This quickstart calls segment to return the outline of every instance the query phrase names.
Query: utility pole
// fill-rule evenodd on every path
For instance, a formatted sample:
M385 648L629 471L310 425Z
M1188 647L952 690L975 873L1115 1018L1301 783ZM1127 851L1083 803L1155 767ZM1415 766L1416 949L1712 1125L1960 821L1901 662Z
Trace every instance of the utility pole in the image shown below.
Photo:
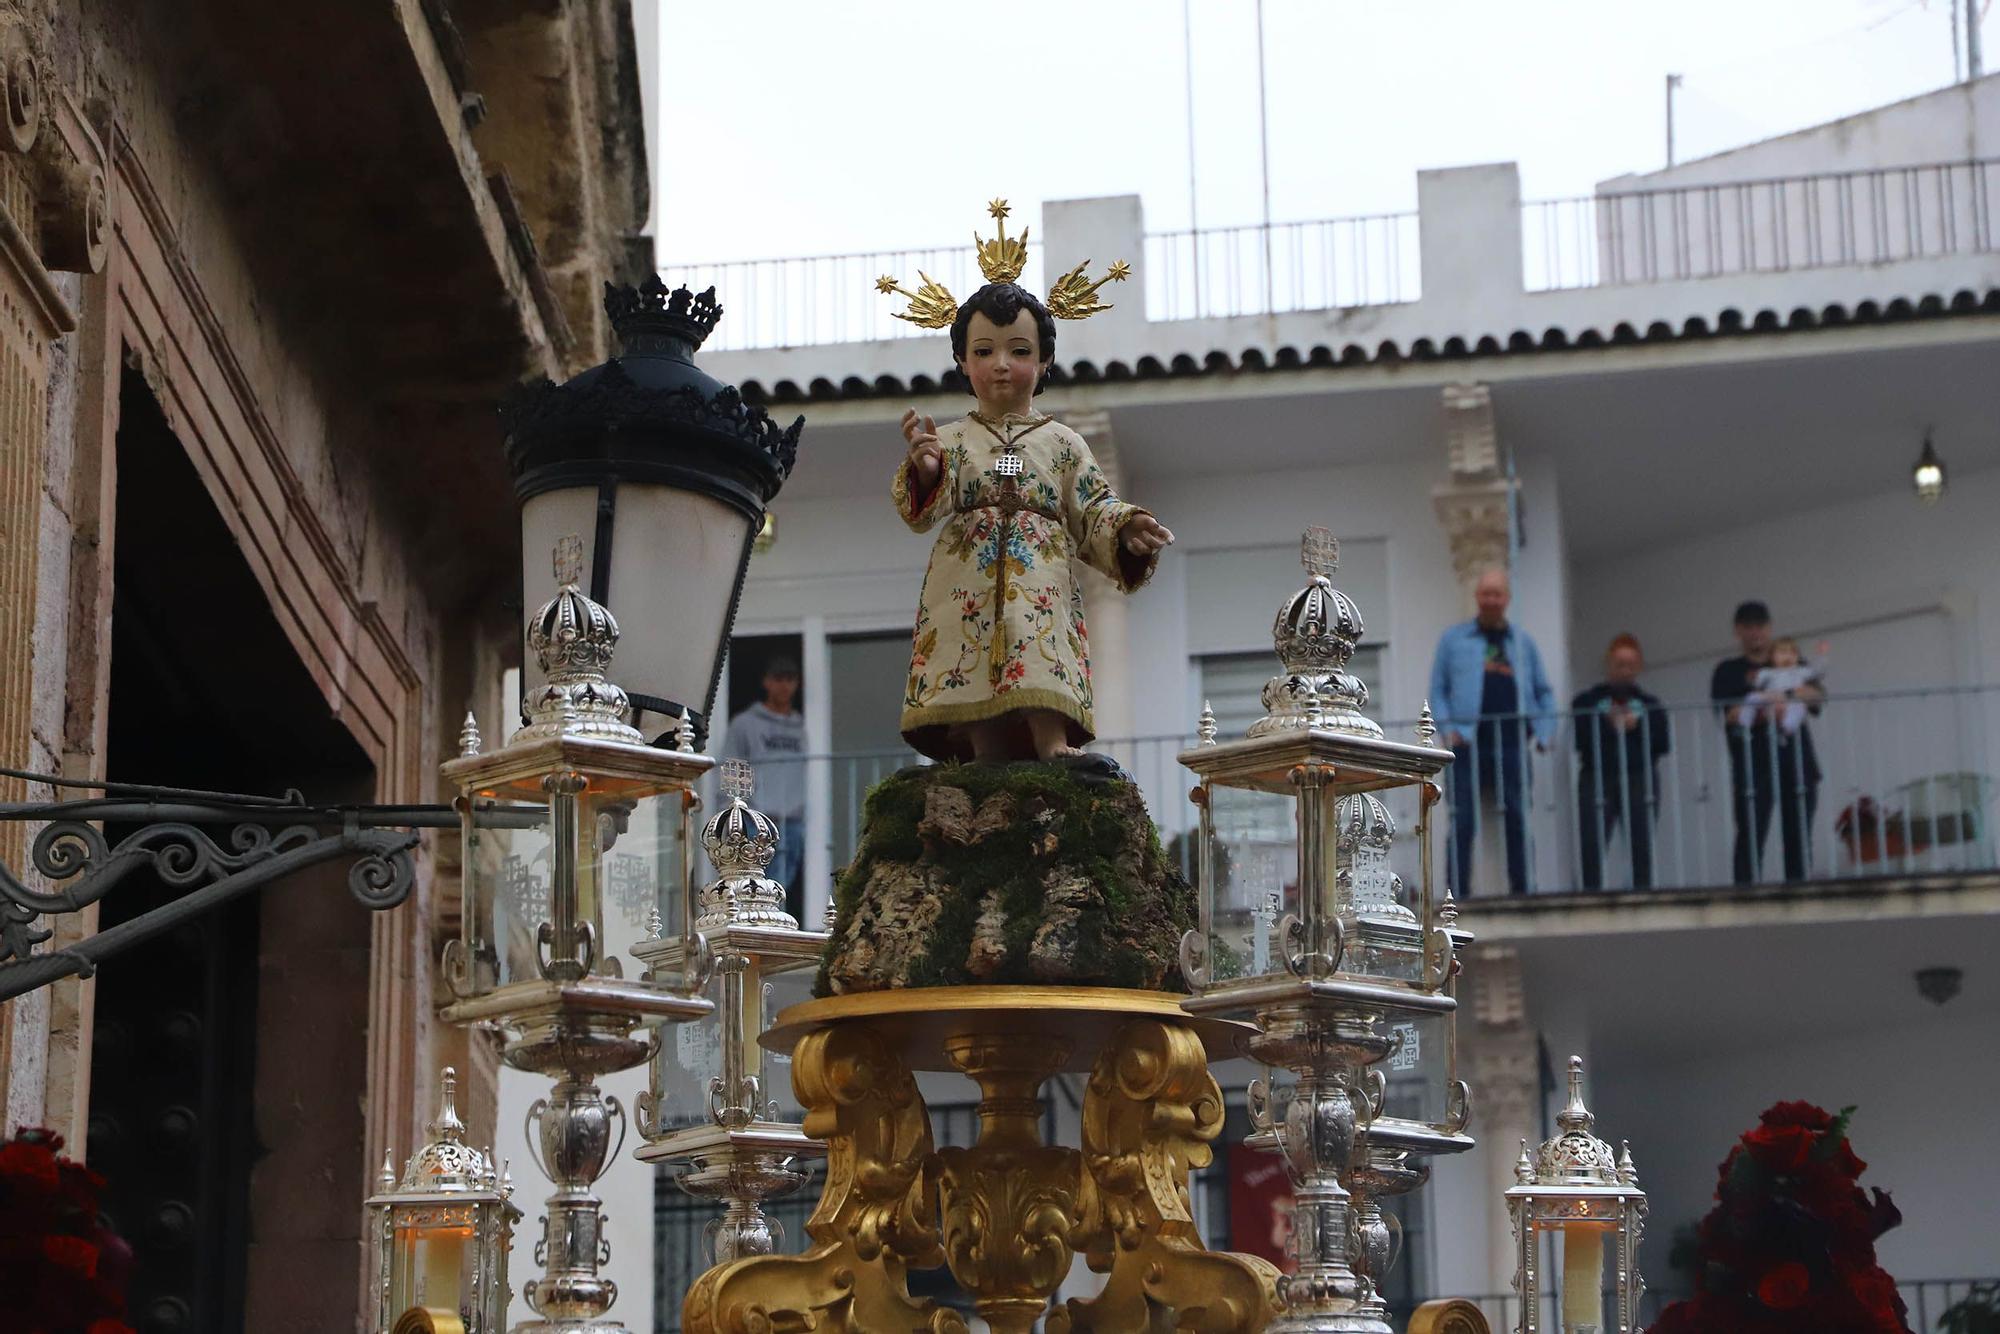
M1195 311L1198 316L1205 313L1201 282L1201 240L1198 221L1196 175L1196 151L1191 29L1191 0L1183 0L1184 54L1185 71L1189 204L1190 210L1190 236L1193 260L1193 284L1195 296Z
M1668 73L1665 78L1666 126L1666 165L1671 168L1675 163L1675 92L1682 82L1682 75L1675 73Z
M1981 0L1964 0L1965 18L1965 36L1966 76L1968 81L1979 79L1983 73L1983 64L1981 46Z
M1260 152L1263 198L1264 273L1266 298L1263 313L1271 314L1274 306L1273 245L1272 239L1268 141L1268 100L1266 94L1264 20L1264 0L1257 0L1256 8L1258 63L1258 87L1260 106Z

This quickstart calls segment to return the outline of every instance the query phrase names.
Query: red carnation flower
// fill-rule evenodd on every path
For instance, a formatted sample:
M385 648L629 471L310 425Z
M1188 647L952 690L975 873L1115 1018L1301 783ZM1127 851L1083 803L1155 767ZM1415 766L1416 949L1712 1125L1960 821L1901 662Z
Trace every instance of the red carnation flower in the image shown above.
M1815 1131L1822 1131L1832 1127L1833 1119L1826 1111L1812 1104L1802 1101L1783 1101L1774 1105L1763 1113L1760 1118L1762 1124L1768 1126L1796 1126Z
M53 1235L43 1238L42 1245L43 1253L51 1262L84 1278L92 1278L96 1275L98 1248L90 1242L82 1238L64 1235Z
M1787 1310L1800 1306L1805 1300L1810 1290L1811 1281L1809 1272L1804 1265L1795 1261L1788 1261L1775 1266L1764 1274L1757 1283L1757 1297L1765 1306L1779 1310Z
M1769 1171L1792 1174L1804 1167L1815 1142L1815 1134L1810 1130L1792 1123L1772 1123L1768 1121L1744 1136L1743 1141L1757 1161Z

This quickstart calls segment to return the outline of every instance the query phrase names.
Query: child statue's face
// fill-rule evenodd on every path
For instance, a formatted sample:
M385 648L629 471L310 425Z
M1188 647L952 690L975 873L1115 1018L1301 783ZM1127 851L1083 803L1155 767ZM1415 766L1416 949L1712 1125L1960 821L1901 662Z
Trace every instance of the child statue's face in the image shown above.
M960 364L983 411L996 414L1028 412L1042 366L1036 321L1032 312L1023 308L1009 325L1000 326L984 313L974 312L968 321L965 356Z

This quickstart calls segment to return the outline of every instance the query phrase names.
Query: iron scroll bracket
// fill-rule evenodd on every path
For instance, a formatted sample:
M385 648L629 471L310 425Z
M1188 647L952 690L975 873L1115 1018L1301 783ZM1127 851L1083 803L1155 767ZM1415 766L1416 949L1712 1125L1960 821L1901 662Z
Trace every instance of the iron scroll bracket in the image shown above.
M123 784L92 783L7 769L9 775L56 788L95 788L101 795L73 800L0 804L0 821L40 824L27 850L40 889L32 888L14 869L0 864L0 1001L23 995L67 977L91 977L103 961L306 868L347 861L347 889L362 906L380 912L405 902L415 881L414 853L424 828L457 827L458 815L446 805L310 805L295 791L275 797ZM181 895L58 950L36 950L55 936L46 919L83 912L139 871L147 871Z

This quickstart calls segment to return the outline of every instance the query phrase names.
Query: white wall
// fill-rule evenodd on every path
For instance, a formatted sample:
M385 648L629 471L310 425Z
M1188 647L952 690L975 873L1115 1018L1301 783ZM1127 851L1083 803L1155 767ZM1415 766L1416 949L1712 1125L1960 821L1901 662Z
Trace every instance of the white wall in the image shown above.
M1711 1207L1718 1166L1729 1149L1767 1107L1780 1100L1805 1099L1833 1111L1858 1106L1849 1134L1855 1151L1868 1165L1861 1184L1887 1189L1904 1215L1904 1223L1877 1242L1884 1269L1900 1280L1988 1276L2000 1269L1993 1201L2000 1197L2000 1159L1992 1153L1993 1108L2000 1105L2000 1055L1996 1055L1993 1011L1972 1008L1963 997L1913 1025L1828 1032L1817 1041L1775 1043L1679 1066L1650 1062L1639 1068L1624 1067L1614 1051L1601 1056L1593 1096L1601 1135L1630 1140L1652 1211L1641 1259L1651 1285L1663 1289L1671 1277L1666 1263L1674 1229L1697 1221Z
M1884 166L1916 165L2000 156L2000 74L1994 74L1804 130L1652 172L1628 174L1599 183L1599 192L1756 180L1811 173L1841 172Z
M1729 622L1734 606L1745 598L1768 601L1780 631L1815 638L1928 610L1942 613L1952 625L1948 661L1936 661L1931 653L1909 660L1903 681L1871 680L1870 688L2000 682L2000 631L1990 606L2000 559L2000 470L1952 476L1945 497L1928 507L1903 490L1820 509L1776 516L1754 525L1697 535L1617 559L1582 565L1572 571L1576 651L1571 669L1578 680L1597 680L1601 647L1620 630L1635 632L1646 646L1650 672L1663 672L1683 663L1711 663L1735 649ZM1828 664L1839 680L1840 662Z

